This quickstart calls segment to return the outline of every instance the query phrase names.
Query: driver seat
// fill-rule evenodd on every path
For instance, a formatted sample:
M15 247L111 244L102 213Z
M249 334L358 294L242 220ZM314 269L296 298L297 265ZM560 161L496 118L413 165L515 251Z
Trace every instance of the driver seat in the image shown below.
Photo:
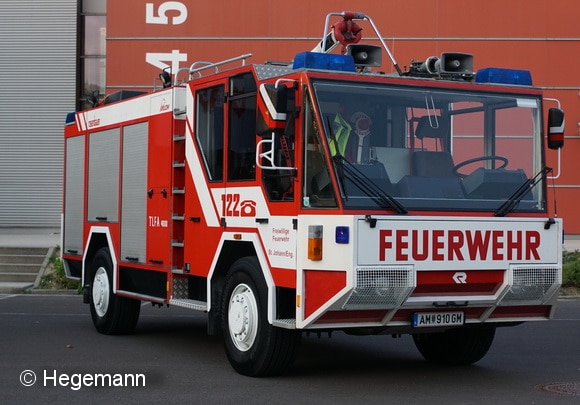
M454 169L454 163L451 154L445 151L438 151L416 150L413 155L413 174L419 176L441 177L456 176ZM434 117L424 116L419 119L415 134L416 138L422 141L426 138L435 139L443 145L443 141L448 138L449 132L449 121L447 117L442 116Z
M443 177L455 176L453 158L449 152L441 151L416 151L413 155L413 173L418 176Z
M449 199L464 199L465 195L459 176L455 173L452 155L445 151L436 151L418 150L413 153L412 160L412 175L406 176L399 182L399 190L402 196L416 198ZM443 140L449 135L449 123L446 117L438 117L438 126L433 126L427 115L419 119L415 135L418 139L431 138Z
M399 190L402 196L418 198L451 199L461 199L465 198L465 193L458 176L455 173L452 156L447 152L418 151L413 154L413 175L404 177L399 183Z
M465 195L459 176L455 173L453 160L451 154L447 152L423 151L415 151L413 157L413 175L405 176L399 184L401 194L405 196L419 198L450 199L464 199Z

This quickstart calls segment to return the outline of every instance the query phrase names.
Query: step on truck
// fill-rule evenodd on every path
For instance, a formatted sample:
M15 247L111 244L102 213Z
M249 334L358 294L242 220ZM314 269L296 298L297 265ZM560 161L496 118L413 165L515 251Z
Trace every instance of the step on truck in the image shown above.
M562 222L548 206L547 184L554 173L546 164L546 148L559 149L563 144L564 115L556 100L544 99L541 90L532 86L530 71L495 68L473 69L473 55L453 52L414 61L401 70L370 16L356 12L328 13L321 41L310 51L297 54L290 63L247 64L248 54L214 63L196 62L176 72L163 70L152 92L121 91L110 95L93 108L67 115L65 130L65 178L62 258L68 277L81 282L95 328L103 334L128 334L136 327L142 301L207 312L209 335L223 335L226 355L235 371L247 376L279 375L293 363L303 333L342 331L349 334L411 334L418 350L427 361L461 364L477 362L488 352L497 327L547 320L553 315L562 276ZM362 26L376 32L380 45L361 44ZM390 60L390 73L382 71L384 55Z

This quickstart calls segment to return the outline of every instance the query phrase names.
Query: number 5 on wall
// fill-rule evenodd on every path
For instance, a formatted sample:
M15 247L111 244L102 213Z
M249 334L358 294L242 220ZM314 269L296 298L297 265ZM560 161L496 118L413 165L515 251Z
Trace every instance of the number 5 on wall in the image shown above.
M188 13L186 5L180 2L173 1L169 1L161 4L158 8L158 14L156 17L153 3L146 3L146 24L162 24L169 25L169 19L167 15L166 15L168 11L176 11L179 13L177 16L173 16L171 23L173 25L178 25L183 23L187 20Z

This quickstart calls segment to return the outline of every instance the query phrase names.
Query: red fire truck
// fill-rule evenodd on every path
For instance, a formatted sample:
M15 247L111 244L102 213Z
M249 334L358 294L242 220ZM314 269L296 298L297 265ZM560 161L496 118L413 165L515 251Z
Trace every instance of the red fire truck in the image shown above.
M141 300L207 312L209 335L223 334L228 359L235 370L250 377L282 373L294 360L303 332L343 331L350 334L411 334L420 353L429 361L466 364L478 361L487 353L498 327L551 318L561 282L563 223L548 211L547 184L552 170L545 165L545 147L557 149L563 145L563 110L546 106L541 90L533 87L529 71L493 68L474 70L471 54L446 53L400 68L370 18L362 13L341 12L327 15L322 39L314 50L296 55L292 63L245 64L249 54L216 63L199 62L177 72L162 71L159 88L147 95L125 90L111 95L93 109L69 114L65 128L66 155L62 257L68 277L81 281L96 330L105 334L131 333L138 321ZM377 34L382 46L359 44L362 26L370 26ZM394 67L392 74L379 71L385 52Z

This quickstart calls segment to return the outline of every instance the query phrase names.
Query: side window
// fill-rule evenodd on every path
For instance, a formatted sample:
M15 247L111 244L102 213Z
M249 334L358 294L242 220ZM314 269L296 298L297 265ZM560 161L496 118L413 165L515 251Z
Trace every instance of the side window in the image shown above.
M277 129L263 136L264 140L272 141L264 145L262 153L269 153L271 160L263 159L263 165L277 167L278 169L262 171L262 179L270 201L276 201L285 202L294 201L294 185L296 177L295 162L295 132L294 125L298 110L295 105L295 91L287 92L286 98L286 120L284 128Z
M251 73L245 73L231 78L230 82L229 105L228 162L228 180L255 180L256 126L256 83Z
M196 139L199 147L203 155L205 167L210 181L219 181L223 180L223 144L224 122L224 86L222 85L201 90L196 93Z
M304 126L305 124L304 137L304 162L303 205L305 207L336 207L337 204L333 187L326 164L318 126L314 119L314 115L312 110L312 106L308 105L305 109Z

